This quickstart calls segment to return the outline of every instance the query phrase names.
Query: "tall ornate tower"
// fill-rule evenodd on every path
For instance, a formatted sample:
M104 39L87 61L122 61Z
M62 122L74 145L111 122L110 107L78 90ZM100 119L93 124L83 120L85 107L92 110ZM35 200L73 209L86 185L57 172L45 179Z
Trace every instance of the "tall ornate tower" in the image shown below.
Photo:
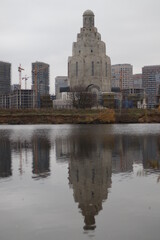
M110 58L106 54L106 48L105 44L101 39L101 35L97 32L97 28L94 25L94 13L90 10L86 10L83 15L83 26L80 32L77 36L77 42L73 42L72 56L68 58L68 76L70 84L71 89L77 86L82 86L89 90L106 92L110 92L111 70L111 65Z

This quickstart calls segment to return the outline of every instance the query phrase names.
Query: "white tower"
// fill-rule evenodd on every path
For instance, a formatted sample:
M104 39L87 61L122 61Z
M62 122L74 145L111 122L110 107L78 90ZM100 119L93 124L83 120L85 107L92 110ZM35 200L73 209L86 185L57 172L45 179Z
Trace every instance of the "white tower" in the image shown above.
M83 26L80 32L77 36L77 42L73 42L72 52L72 56L68 58L68 76L70 84L71 89L77 86L82 86L89 90L89 89L93 90L93 89L104 92L110 92L111 72L111 65L110 58L106 54L106 48L105 44L101 39L101 35L97 32L97 28L94 25L94 13L90 10L86 10L83 15Z

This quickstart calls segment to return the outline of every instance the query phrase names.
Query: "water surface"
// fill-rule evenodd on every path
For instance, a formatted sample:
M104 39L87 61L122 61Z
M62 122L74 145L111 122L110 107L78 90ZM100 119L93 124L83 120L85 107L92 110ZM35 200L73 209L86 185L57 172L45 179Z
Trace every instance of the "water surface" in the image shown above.
M0 126L0 240L49 240L53 239L58 240L70 240L74 239L79 240L93 239L100 240L160 240L160 170L160 124L128 124L118 125L58 125Z

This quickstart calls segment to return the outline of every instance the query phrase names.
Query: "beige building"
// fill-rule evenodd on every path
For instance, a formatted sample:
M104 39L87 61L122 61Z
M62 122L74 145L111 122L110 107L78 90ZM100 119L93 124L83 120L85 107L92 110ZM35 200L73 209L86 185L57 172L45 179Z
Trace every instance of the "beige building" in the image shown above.
M89 91L96 92L94 93L101 92L110 92L111 70L111 63L110 59L106 54L106 49L105 42L101 41L101 37L100 33L98 33L97 29L94 25L94 13L90 10L86 10L83 15L83 26L80 32L77 36L77 41L73 43L72 52L72 56L68 58L68 76L71 90L78 86L82 86Z

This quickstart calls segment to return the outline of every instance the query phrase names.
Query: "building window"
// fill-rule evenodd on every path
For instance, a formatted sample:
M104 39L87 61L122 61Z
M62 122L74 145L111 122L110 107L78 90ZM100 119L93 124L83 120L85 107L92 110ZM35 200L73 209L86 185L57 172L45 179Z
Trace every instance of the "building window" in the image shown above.
M107 76L107 61L106 64L105 68L106 66L106 78Z
M91 67L91 75L94 76L94 62L92 60Z
M76 77L78 77L78 62L76 62Z
M69 70L69 68L70 66L68 61L68 77L70 73Z

